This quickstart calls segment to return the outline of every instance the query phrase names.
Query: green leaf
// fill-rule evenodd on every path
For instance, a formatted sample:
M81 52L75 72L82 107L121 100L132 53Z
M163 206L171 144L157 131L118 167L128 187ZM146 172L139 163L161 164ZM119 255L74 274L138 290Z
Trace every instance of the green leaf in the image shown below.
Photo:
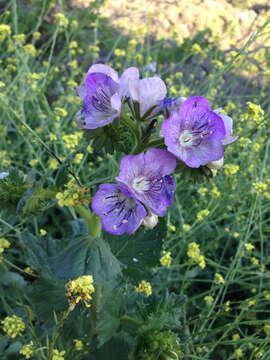
M69 163L65 161L59 167L56 174L55 179L55 186L58 187L59 187L67 183L69 179L69 175L68 170L70 164Z
M91 357L91 360L126 360L128 359L129 347L127 343L124 340L116 338L114 338L109 341L103 346L94 353L94 358L92 359Z
M29 291L29 297L34 307L35 313L39 320L51 320L53 317L53 312L62 312L68 308L68 301L66 296L65 281L57 279L40 278L34 282Z
M73 279L79 276L90 274L94 276L95 283L111 280L121 274L121 269L118 261L112 253L108 244L100 238L97 239L88 236L74 239L70 245L69 245L55 257L51 259L51 263L56 275L56 276L67 279Z
M195 183L201 183L207 180L209 181L213 176L213 174L211 170L206 166L201 166L198 168L193 168L189 167L184 163L178 160L177 165L175 172L176 174L180 174L182 179L184 179L187 181L192 181Z
M146 278L149 279L152 275L152 268L158 264L159 264L160 254L162 247L162 240L166 238L167 230L165 219L160 218L158 225L152 230L141 228L134 234L130 235L114 236L108 234L104 234L105 239L109 241L114 254L122 263L126 265L124 272L135 280L138 281Z
M48 249L45 250L45 245L46 245L44 240L37 237L32 234L27 230L26 230L18 235L25 246L26 250L27 263L33 270L40 271L47 276L50 277L52 276L51 265L50 267Z

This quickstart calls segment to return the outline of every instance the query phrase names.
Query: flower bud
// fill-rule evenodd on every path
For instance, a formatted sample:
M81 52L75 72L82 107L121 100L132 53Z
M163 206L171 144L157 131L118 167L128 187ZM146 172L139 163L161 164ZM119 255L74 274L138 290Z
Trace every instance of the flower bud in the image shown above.
M222 168L224 163L224 157L223 157L219 160L210 162L206 164L207 167L211 169L216 170Z
M153 213L149 211L148 217L147 215L144 219L143 218L142 225L143 225L148 228L151 229L152 229L157 225L158 221L158 216Z

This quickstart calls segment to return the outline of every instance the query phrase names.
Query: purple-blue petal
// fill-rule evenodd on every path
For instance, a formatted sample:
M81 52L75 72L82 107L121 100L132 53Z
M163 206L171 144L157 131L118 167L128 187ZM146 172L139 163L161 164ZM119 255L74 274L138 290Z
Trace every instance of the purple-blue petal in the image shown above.
M136 231L136 230L140 225L144 217L147 216L147 212L143 205L139 201L134 198L129 190L125 185L115 184L101 184L97 192L92 199L92 209L96 214L100 215L103 228L108 232L115 235L120 235L124 233L130 234Z
M77 87L78 94L83 98L83 108L80 114L81 119L80 123L84 122L83 128L88 129L95 129L99 127L104 126L112 122L120 114L121 108L121 99L118 93L119 89L119 84L114 81L111 77L103 73L87 73L85 80L85 87Z
M119 175L116 179L119 183L124 184L132 191L134 197L138 199L154 213L160 216L164 216L166 212L167 207L172 205L172 201L174 189L174 184L173 179L169 176L174 170L176 166L176 158L166 150L151 148L145 154L143 153L136 155L129 155L124 157L121 162Z
M222 142L226 133L224 122L222 118L218 114L211 110L208 101L203 97L192 97L183 102L179 110L171 113L170 117L163 122L162 128L162 132L166 146L168 147L168 150L189 166L192 167L198 167L212 161L219 160L223 155L223 144Z

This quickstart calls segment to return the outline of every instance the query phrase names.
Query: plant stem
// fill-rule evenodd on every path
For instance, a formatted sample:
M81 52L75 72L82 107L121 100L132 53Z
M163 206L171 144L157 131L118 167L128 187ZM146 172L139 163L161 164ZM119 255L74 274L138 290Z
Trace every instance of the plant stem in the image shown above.
M90 235L96 238L96 237L100 237L101 233L101 226L100 217L94 213L89 211L85 206L81 205L75 205L74 207L76 211L80 214L80 216L84 218L87 224L88 230L89 235Z
M48 360L51 360L53 355L53 352L55 345L57 339L64 324L65 320L66 320L73 309L74 308L68 308L64 313L61 320L57 325L52 341L50 347Z
M143 321L140 321L127 315L125 315L120 318L120 322L135 328L138 328L143 325Z

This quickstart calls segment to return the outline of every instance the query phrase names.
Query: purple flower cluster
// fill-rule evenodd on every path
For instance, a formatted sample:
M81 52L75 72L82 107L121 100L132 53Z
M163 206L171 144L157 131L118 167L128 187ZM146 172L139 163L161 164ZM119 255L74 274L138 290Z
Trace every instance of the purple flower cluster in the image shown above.
M120 165L120 172L117 178L117 184L101 184L99 189L93 198L92 203L92 208L95 213L100 215L103 228L108 232L112 234L119 235L126 233L131 234L140 226L142 222L150 227L155 225L156 218L153 214L164 217L167 207L172 205L174 190L174 181L170 175L174 170L176 166L176 158L166 150L151 148L145 153L141 153L137 155L128 155L123 158Z
M84 129L95 129L106 125L110 123L120 115L123 102L127 101L134 115L136 114L135 109L138 109L139 117L148 119L156 115L160 111L159 102L165 98L167 90L163 81L157 77L152 77L139 79L139 70L133 66L129 68L119 77L116 71L109 66L102 64L96 64L91 66L86 75L85 80L85 86L81 86L77 87L77 91L83 102L82 110L77 115L77 120Z
M115 184L102 184L93 199L92 204L93 211L100 216L104 229L110 233L119 235L125 233L133 233L142 223L150 228L155 226L158 216L165 216L167 207L172 205L174 189L174 181L170 175L176 167L176 157L190 167L195 168L206 166L213 169L223 166L224 146L235 141L238 137L232 135L233 120L223 113L221 109L211 110L207 99L202 96L172 98L166 97L167 90L163 81L158 77L139 78L139 70L133 66L129 68L119 77L116 71L109 66L102 64L94 64L88 71L85 78L85 85L77 88L78 93L83 101L83 106L76 119L84 129L95 129L111 123L120 116L123 104L127 102L135 120L147 120L152 119L162 113L165 119L162 125L162 133L167 150L152 148L145 153L125 156L121 161L120 172Z

